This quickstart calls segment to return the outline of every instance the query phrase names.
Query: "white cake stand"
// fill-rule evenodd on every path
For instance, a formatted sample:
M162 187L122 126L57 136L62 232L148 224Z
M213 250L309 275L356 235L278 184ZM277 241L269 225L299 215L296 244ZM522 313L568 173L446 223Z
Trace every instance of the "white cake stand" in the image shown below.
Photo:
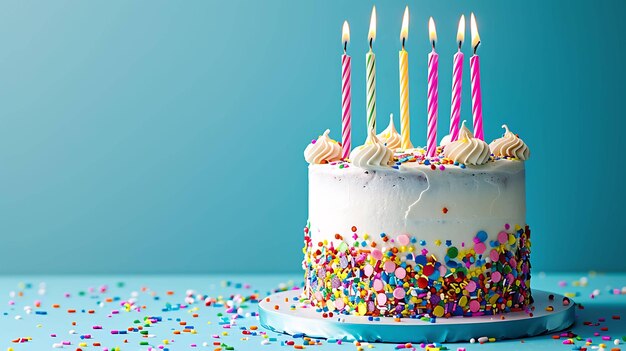
M572 300L567 306L563 304L564 296L539 290L533 290L534 306L533 317L525 312L512 312L504 314L466 318L467 317L437 318L435 324L418 319L402 318L399 322L390 317L381 317L379 321L370 321L368 317L338 314L325 318L314 307L302 308L296 298L302 293L299 289L273 294L259 303L259 312L260 324L273 331L293 335L298 334L314 338L341 339L348 341L412 343L429 342L460 342L484 336L500 339L509 339L533 336L561 330L573 325L575 317L575 304ZM550 302L549 294L554 295L554 299ZM547 311L548 306L552 306L553 311Z

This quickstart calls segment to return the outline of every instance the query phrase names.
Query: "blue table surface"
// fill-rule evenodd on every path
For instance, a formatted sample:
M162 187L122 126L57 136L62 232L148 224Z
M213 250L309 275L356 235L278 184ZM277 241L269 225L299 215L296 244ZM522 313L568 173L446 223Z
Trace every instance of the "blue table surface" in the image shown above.
M41 350L52 349L66 342L62 349L77 350L206 350L253 350L294 349L287 342L303 345L306 340L265 330L260 326L256 317L257 305L250 299L261 298L278 289L291 288L301 283L302 275L228 275L194 276L176 275L146 276L0 276L0 350ZM577 309L577 322L570 330L584 339L571 345L563 344L565 338L555 339L553 334L518 340L506 340L484 343L445 343L441 349L492 350L570 350L585 346L590 350L605 342L605 350L626 349L622 338L626 338L626 287L623 295L620 290L626 286L626 274L546 274L538 273L533 276L532 288L577 295L573 299L585 308ZM359 346L349 342L340 345L321 340L319 345L305 345L305 349L322 350L355 350L362 349L395 350L398 344L364 343ZM411 345L417 350L426 349L425 345ZM615 339L619 339L621 344L615 345ZM152 318L152 322L146 322L145 318Z

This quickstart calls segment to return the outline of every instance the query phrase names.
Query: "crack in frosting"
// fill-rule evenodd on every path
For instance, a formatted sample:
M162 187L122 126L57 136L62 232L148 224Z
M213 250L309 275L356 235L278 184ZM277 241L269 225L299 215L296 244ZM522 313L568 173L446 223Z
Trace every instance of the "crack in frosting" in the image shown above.
M401 136L397 131L394 124L393 119L393 114L390 114L390 121L388 127L384 131L377 135L380 141L384 143L389 149L394 150L401 148Z
M473 135L465 125L466 121L463 121L458 139L444 147L444 156L456 162L473 165L480 165L485 164L489 160L490 154L489 145L484 141L474 137Z
M520 138L510 131L507 125L502 126L505 130L504 136L493 141L489 145L492 154L497 157L514 157L520 160L524 161L528 159L530 155L530 151L526 144Z
M365 144L358 147L353 150L350 155L350 162L354 165L364 169L372 169L387 167L393 163L393 152L382 142L378 138L375 134L374 129L370 129L367 140L366 140Z
M304 152L305 160L310 164L320 164L338 161L341 157L341 148L339 143L329 137L330 130L328 128L318 139L311 142L306 148Z

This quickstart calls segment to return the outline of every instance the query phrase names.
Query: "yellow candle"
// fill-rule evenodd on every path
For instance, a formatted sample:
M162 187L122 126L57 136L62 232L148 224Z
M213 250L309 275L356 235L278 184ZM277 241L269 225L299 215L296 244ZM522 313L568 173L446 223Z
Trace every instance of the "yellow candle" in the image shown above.
M400 109L401 131L401 147L403 150L414 148L410 140L410 124L409 101L409 85L408 62L408 53L405 49L405 42L408 37L408 31L409 11L407 6L404 13L400 37L402 45L402 48L399 53L400 90Z

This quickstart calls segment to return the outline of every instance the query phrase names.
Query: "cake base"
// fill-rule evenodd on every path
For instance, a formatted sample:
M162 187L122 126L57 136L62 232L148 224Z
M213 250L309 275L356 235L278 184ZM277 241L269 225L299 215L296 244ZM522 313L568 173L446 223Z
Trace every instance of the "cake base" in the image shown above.
M292 335L301 334L314 338L340 339L348 341L412 343L427 342L467 342L471 339L485 336L500 339L510 339L534 336L565 329L574 323L575 315L575 305L572 300L567 306L563 304L563 296L554 293L554 300L549 301L549 291L533 290L534 305L533 317L525 312L512 312L504 314L466 318L462 317L438 318L434 324L418 319L402 318L399 322L390 317L380 317L380 321L370 321L367 316L360 316L336 314L332 317L323 318L322 314L313 307L299 307L296 299L301 293L300 289L273 294L259 303L259 317L261 325L273 331ZM549 305L554 311L546 311Z

